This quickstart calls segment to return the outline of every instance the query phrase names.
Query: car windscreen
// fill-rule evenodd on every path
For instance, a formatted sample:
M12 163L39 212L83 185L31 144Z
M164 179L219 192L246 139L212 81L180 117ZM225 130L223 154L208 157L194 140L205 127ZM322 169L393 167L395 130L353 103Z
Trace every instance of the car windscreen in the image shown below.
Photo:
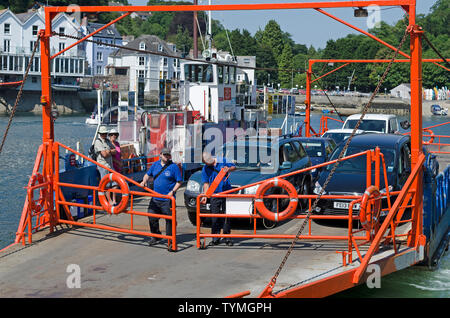
M374 131L376 131L384 133L386 132L386 121L382 120L364 119L358 127L359 130ZM343 128L346 129L354 129L358 121L358 119L354 119L356 120L347 120Z
M321 142L303 141L302 140L302 144L309 157L322 157L324 154L322 144Z
M325 133L322 137L326 138L330 138L334 140L336 143L337 144L341 142L349 137L351 133L342 133L333 132L329 133Z
M360 173L366 171L367 163L367 155L362 155L357 157L350 159L345 160L340 162L338 167L336 171L343 172L356 172ZM383 153L387 172L389 173L393 171L395 162L395 153L393 149L387 148L389 149L384 148L379 150ZM344 157L359 153L374 148L374 146L362 147L349 146L344 154ZM345 145L336 148L331 157L330 161L337 159L344 146ZM335 164L331 164L327 166L327 170L331 170ZM374 171L374 163L372 163L371 170ZM380 159L380 168L383 169L382 163Z
M266 146L240 145L225 145L222 149L217 152L217 157L225 157L229 161L234 163L238 169L258 169L262 167L267 167L271 165L272 159L272 149Z

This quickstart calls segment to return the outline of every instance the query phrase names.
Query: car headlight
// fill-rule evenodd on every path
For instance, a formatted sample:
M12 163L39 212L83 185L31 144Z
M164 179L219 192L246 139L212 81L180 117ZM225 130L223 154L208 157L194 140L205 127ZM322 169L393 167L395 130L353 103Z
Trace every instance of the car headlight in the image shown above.
M314 194L320 195L319 194L321 193L322 189L321 185L320 185L318 181L317 183L316 181L315 186L313 190ZM326 194L324 191L323 194Z
M245 194L249 194L252 195L256 194L257 188L260 186L258 185L254 185L256 186L249 187L244 189L243 193Z
M197 182L192 180L189 180L186 187L186 190L193 192L200 192L200 183Z

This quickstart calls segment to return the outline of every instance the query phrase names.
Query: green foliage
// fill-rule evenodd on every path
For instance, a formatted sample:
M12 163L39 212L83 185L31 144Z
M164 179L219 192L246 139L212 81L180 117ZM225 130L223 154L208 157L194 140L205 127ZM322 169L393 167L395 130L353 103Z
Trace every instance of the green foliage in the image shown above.
M393 51L366 36L351 34L336 40L329 40L324 49L318 49L294 42L289 33L283 31L275 20L270 20L263 29L258 30L253 37L246 29L227 30L216 20L212 20L212 30L213 44L217 49L231 52L237 55L256 55L257 68L269 68L274 70L256 70L257 84L270 82L281 83L284 88L292 85L305 86L306 77L304 72L307 68L309 59L314 58L331 59L390 59L393 55ZM154 12L147 20L127 17L116 23L116 27L121 34L138 36L142 34L152 34L176 44L179 50L186 53L193 47L193 12ZM357 63L346 66L317 82L322 88L333 89L337 86L347 89L349 78L354 71L355 75L351 84L351 90L355 88L361 91L373 91L386 67L386 63ZM427 37L444 57L450 57L450 0L437 0L427 15L417 15L417 25L422 26ZM407 21L406 17L392 25L382 22L379 27L368 31L396 48L404 34ZM450 77L447 71L431 63L423 63L423 87L450 86ZM382 90L392 88L400 84L409 82L409 63L399 63L394 65L383 83ZM34 4L34 0L0 0L0 8L8 7L14 12L24 12ZM94 3L89 0L48 0L49 5L107 5L108 0L98 0ZM334 63L334 65L314 64L313 71L317 77L343 64ZM192 4L192 2L182 1L149 0L147 5L169 5ZM205 12L197 12L201 35L206 33L207 18ZM423 40L423 58L438 58L437 53ZM100 13L99 22L106 23L119 16L119 13ZM409 55L409 35L401 50ZM279 69L294 69L296 72L276 71ZM199 50L203 48L199 36ZM127 5L128 0L118 0Z
M278 61L278 68L280 69L279 74L279 81L281 82L281 86L284 87L290 87L293 82L293 75L294 77L293 68L293 57L292 50L291 46L287 43L285 43L282 53ZM292 71L287 71L290 70Z

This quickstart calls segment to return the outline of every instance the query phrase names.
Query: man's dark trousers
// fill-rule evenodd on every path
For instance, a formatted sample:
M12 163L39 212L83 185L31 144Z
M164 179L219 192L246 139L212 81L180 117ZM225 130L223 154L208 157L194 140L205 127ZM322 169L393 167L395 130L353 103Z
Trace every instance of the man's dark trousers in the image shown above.
M148 209L148 213L161 214L170 216L172 215L171 210L171 206L172 200L156 200L152 198L149 204ZM159 227L159 218L153 217L149 217L150 232L154 234L161 234ZM166 233L167 237L172 235L172 221L166 218Z
M230 234L231 232L230 222L228 218L218 217L213 217L212 220L211 234L220 234L222 227L223 229L223 234ZM225 214L225 209L226 199L224 198L211 198L210 203L210 213L215 214ZM213 238L214 241L218 240L218 238Z

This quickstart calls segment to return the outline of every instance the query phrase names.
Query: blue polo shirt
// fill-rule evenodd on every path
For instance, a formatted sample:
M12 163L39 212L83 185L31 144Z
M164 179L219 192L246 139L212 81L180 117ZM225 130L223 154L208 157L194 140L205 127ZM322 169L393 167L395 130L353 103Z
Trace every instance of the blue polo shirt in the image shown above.
M214 180L217 176L220 171L223 167L233 167L236 165L231 162L228 161L224 158L217 158L218 163L214 166L212 166L204 165L202 171L202 182L204 183L208 183L211 185ZM214 193L219 193L228 190L232 188L231 185L229 178L228 179L226 175L219 184Z
M176 164L172 163L154 180L154 191L161 194L167 195L173 189L177 182L181 182L182 178L181 173L179 168ZM154 162L147 172L147 175L154 177L164 168L160 160ZM153 198L154 200L158 200L163 201L169 199L159 198Z

